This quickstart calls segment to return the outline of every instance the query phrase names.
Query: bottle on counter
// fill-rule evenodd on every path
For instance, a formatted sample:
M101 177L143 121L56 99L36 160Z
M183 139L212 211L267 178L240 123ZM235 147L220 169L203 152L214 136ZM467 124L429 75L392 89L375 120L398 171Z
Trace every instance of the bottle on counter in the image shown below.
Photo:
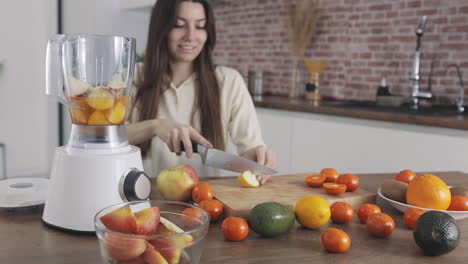
M256 69L257 70L253 70L249 71L248 75L249 83L248 87L254 100L256 101L260 101L262 100L263 92L263 74L262 70Z

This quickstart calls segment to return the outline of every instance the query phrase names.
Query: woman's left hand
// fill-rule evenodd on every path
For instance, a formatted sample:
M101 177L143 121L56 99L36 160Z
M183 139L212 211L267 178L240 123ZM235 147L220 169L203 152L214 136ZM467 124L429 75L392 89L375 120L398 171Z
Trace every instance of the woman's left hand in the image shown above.
M264 145L260 145L253 149L252 149L243 155L244 156L255 161L261 165L267 166L268 167L274 169L276 168L276 156L272 149ZM260 184L265 184L271 176L272 175L259 175L258 178Z

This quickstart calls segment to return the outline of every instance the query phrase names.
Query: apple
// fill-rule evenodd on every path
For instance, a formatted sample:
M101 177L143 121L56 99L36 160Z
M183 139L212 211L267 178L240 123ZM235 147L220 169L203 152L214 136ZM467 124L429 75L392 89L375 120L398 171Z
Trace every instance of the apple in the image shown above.
M117 209L101 217L100 218L101 222L109 229L114 231L126 233L136 233L137 229L137 221L135 216L132 210L129 205L125 206Z
M160 208L158 207L152 207L140 211L136 213L135 214L136 221L137 225L136 233L138 234L145 235L150 235L155 233L160 221Z
M115 260L120 261L125 261L134 259L143 254L147 248L147 243L145 239L139 238L134 238L122 235L114 234L110 233L106 233L104 236L105 243L109 257Z
M169 242L165 240L159 239L152 239L154 240L149 240L149 242L165 259L169 264L177 264L179 261L181 254L181 250L182 249L176 248Z
M197 184L199 180L196 171L189 165L184 164L173 168L171 168L161 171L157 179L157 184L159 191L164 198L164 199L184 202L188 201L191 197L191 191L193 187Z
M178 226L167 219L161 216L160 219L160 223L157 230L157 234L179 234L184 232L184 230L179 227ZM174 247L180 249L188 247L192 244L193 240L193 236L186 234L188 235L175 236L168 238Z
M161 253L156 250L155 250L153 246L147 242L146 241L147 246L146 249L143 254L142 257L147 263L152 264L168 264L168 263L165 258L161 255Z

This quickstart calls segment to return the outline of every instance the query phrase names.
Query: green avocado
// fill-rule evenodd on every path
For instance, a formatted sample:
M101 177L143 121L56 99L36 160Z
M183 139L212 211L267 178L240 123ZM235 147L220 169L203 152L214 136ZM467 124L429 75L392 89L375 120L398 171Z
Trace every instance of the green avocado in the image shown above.
M256 205L250 212L248 219L249 224L251 229L260 235L266 237L274 237L286 233L291 227L294 224L295 218L294 212L286 206L275 202L267 202Z
M434 256L442 255L450 252L458 246L460 241L460 233L458 225L452 217L444 212L436 211L428 211L419 217L417 221L413 232L413 236L416 243L423 251L425 255Z

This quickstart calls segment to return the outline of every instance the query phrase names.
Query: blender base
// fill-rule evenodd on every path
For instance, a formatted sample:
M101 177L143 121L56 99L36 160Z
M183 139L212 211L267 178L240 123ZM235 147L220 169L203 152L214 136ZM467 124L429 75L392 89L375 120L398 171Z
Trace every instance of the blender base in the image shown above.
M42 218L43 222L52 227L71 232L86 232L90 233L95 231L94 222L94 217L98 211L108 206L125 202L119 191L123 176L131 169L143 170L143 166L139 147L129 145L123 148L108 150L96 150L72 148L63 146L56 149L50 175L50 184Z

